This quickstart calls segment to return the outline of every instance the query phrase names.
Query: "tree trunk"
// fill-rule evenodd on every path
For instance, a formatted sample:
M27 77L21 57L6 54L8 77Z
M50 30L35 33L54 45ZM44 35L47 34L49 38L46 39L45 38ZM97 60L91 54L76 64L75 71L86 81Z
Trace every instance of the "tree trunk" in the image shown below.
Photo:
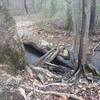
M87 57L88 45L88 35L89 31L90 19L90 9L91 1L89 0L83 0L83 5L82 18L82 26L81 30L80 43L79 52L79 56L78 61L79 59L78 66L79 67L82 65L84 67L87 61Z
M57 11L57 1L55 0L51 0L51 17L55 15Z
M20 40L17 34L16 26L15 21L9 13L8 10L4 7L0 6L0 63L9 64L14 70L19 69L20 69L24 68L26 64L25 59L25 51L23 45Z
M95 33L95 20L96 8L96 0L91 0L91 11L90 22L89 31L90 35L94 35Z
M72 15L72 1L70 0L64 0L66 5L65 6L66 15L65 24L65 29L69 31L72 31L73 30L73 26Z
M29 12L27 7L27 3L26 0L24 0L24 4L25 10L28 15Z

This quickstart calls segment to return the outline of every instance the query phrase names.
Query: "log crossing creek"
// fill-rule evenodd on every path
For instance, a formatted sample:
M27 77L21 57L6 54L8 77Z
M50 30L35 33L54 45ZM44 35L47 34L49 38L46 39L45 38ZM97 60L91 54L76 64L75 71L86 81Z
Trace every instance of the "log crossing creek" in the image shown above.
M29 64L35 65L38 59L45 54L43 51L39 50L31 45L28 44L24 44L24 45L26 52L26 59ZM62 58L60 58L60 59L56 57L51 63L56 65L59 67L53 67L53 68L52 72L53 70L56 74L65 75L65 73L66 73L70 70L72 69L68 67L68 62L65 62L67 61Z
M44 51L38 50L38 49L31 45L30 44L24 44L24 46L26 51L26 58L29 64L31 64L34 65L38 59L39 58L44 55L45 53ZM67 66L68 65L68 63L66 63L66 60L62 58L58 59L57 57L51 63L57 64L56 65L61 65L61 66L69 67ZM68 61L68 60L67 61Z
M37 61L39 58L40 57L44 55L44 53L29 45L24 45L26 52L26 59L28 63L34 65ZM97 69L100 73L100 47L95 50L95 54L94 55L90 57L90 62L96 67L96 71ZM65 61L63 60L62 62L57 59L56 59L51 63L57 64L55 65L60 65L66 67L67 67L66 60Z

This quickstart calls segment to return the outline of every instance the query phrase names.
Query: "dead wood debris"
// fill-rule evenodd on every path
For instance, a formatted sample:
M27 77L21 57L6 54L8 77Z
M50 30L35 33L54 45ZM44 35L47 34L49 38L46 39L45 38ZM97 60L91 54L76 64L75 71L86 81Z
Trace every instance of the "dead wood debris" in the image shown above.
M43 85L34 85L32 89L32 87L26 87L23 85L20 86L21 90L23 89L23 90L28 89L32 91L29 93L31 97L32 94L38 95L36 96L40 95L44 96L42 95L48 95L60 97L64 97L65 96L67 100L67 98L68 98L76 100L86 100L80 96L79 96L72 94L63 92L51 91L50 90L46 91L45 91L39 88L42 88L47 89L45 88L51 86L55 87L53 86L63 87L61 86L66 87L66 84L60 83L51 83L53 84ZM64 100L65 100L65 99L61 99ZM24 92L23 94L25 94ZM22 92L23 92L24 91L22 91ZM28 97L29 97L29 96L28 95ZM27 97L26 96L26 98L27 98Z
M52 49L45 54L41 57L39 59L35 65L38 66L42 65L49 59L56 48L54 48Z
M45 76L49 76L47 77L51 78L58 80L61 80L62 78L62 76L58 75L56 75L47 70L43 68L39 67L36 66L36 67L32 65L28 65L31 69L32 71L36 73L36 75L39 74L43 74Z
M47 95L51 95L60 97L67 96L65 97L70 98L76 100L86 100L84 98L74 95L75 94L62 93L51 91L44 91L35 89L35 92L40 94Z

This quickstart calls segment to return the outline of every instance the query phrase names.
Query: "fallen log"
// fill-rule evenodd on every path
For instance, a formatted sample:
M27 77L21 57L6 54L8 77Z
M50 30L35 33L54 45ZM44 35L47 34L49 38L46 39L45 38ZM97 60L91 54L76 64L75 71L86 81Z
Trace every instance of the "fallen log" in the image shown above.
M63 76L54 74L47 70L43 68L34 66L32 65L28 65L28 66L32 71L36 73L36 77L37 76L39 76L37 74L42 73L40 74L46 75L50 78L52 78L56 80L61 80L63 78L61 77Z
M74 65L72 64L72 62L70 61L70 58L68 57L66 59L60 55L58 54L56 57L53 58L54 60L51 62L52 63L56 64L56 65L60 65L65 67L67 67L71 69L75 69ZM36 45L35 43L32 42L23 42L25 48L29 47L29 48L36 49L41 55L40 58L42 55L45 55L48 51L48 50L41 47L40 45ZM50 61L52 60L52 59ZM54 58L55 58L55 59Z
M69 70L71 69L63 66L61 66L54 64L46 62L45 63L42 67L49 70L51 72L55 74L64 76L68 73L71 73L73 71Z
M45 63L47 59L51 56L52 52L56 49L54 48L52 49L45 54L41 57L39 59L35 65L38 66L39 66Z

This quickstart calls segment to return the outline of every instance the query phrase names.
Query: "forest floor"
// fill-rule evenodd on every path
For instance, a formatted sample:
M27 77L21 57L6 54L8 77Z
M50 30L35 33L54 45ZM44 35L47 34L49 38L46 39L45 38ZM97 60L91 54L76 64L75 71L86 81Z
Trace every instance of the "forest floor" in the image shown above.
M73 94L79 97L79 96L83 98L85 99L83 100L100 100L100 80L96 80L92 83L89 83L86 79L82 78L78 80L80 81L76 84L72 84L60 83L60 86L59 83L55 83L51 82L48 81L48 79L47 77L42 85L35 77L36 76L34 74L32 78L29 73L25 70L22 70L24 71L18 73L18 74L14 76L10 74L6 71L8 67L6 67L4 68L1 64L0 67L0 100L22 100L26 99L27 100L74 100L76 99L71 99L64 95L59 96L54 94L49 94L43 95L45 94L37 93L35 95L35 91L34 88L38 87L38 89L41 88L44 92L53 91L57 93L64 93ZM44 41L45 41L49 43L53 43L54 45L58 44L57 45L65 44L68 49L70 49L72 44L72 39L69 32L67 31L62 30L58 29L53 29L46 30L43 28L36 26L38 25L33 25L32 21L22 20L24 21L18 21L17 23L17 27L18 33L22 39L24 35L31 40L31 39L35 41L33 42ZM31 73L30 70L29 72ZM82 100L81 98L80 100Z

